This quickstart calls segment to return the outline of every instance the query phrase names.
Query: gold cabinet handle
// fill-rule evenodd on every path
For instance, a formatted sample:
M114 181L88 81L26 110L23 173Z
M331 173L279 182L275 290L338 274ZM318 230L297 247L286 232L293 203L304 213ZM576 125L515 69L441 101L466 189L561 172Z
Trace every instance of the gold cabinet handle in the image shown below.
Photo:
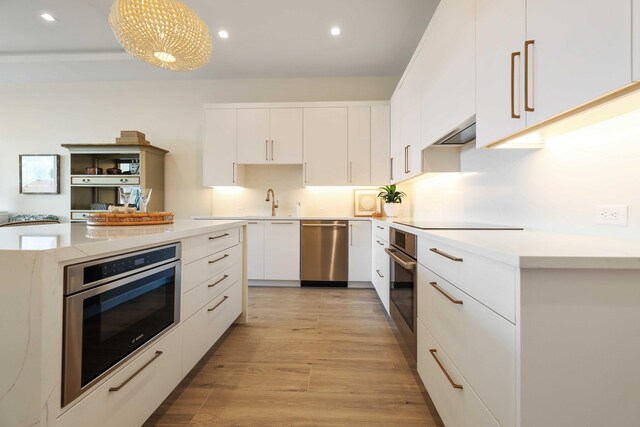
M229 236L229 233L224 233L224 234L217 236L209 237L209 240L214 240Z
M520 115L515 113L515 58L520 56L520 52L512 52L511 55L511 118L520 119Z
M269 141L267 140L265 140L265 160L268 161L269 159Z
M272 225L292 225L295 223L293 222L288 222L278 221L276 222L271 222Z
M524 46L524 70L525 74L524 83L525 110L525 111L530 112L534 112L534 107L529 105L529 46L534 46L534 40L526 40Z
M453 303L456 304L463 305L463 301L461 300L456 299L453 297L440 287L438 286L437 282L429 282L429 284Z
M236 165L235 161L232 165L232 181L235 185L236 181Z
M258 223L257 221L249 221L248 224L255 225L259 224Z
M224 276L215 282L209 285L208 284L208 288L211 288L222 282L230 276L228 275L224 275Z
M274 142L275 141L271 140L271 161L274 161Z
M457 257L449 254L445 252L441 251L436 248L430 248L430 252L431 251L439 255L449 259L456 262L463 262L463 258Z
M230 256L227 254L226 254L221 257L217 259L209 261L208 262L209 264L213 264L218 262Z
M135 372L121 384L118 386L109 388L108 392L116 392L120 390L134 378L139 374L152 363L164 353L161 351L156 351L154 356L151 359Z
M212 312L213 311L217 308L229 298L228 296L224 296L222 300L218 303L212 307L208 309L208 312Z
M436 355L437 350L435 349L429 349L429 351L444 374L450 383L453 388L458 389L463 389L463 386L454 382L449 374L439 360Z

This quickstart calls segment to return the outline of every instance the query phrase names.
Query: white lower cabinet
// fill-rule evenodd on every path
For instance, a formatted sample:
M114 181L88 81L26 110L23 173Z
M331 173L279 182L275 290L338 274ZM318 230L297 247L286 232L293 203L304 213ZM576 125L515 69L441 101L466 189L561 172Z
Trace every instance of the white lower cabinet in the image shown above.
M300 223L296 220L263 220L259 221L249 221L247 231L247 274L249 280L277 280L296 281L300 280Z
M186 321L183 325L184 338L183 345L182 376L186 375L229 327L242 312L242 281L238 281L222 292Z
M372 278L371 273L372 258L371 221L349 221L349 269L348 280L351 282L371 282Z
M418 352L417 369L445 425L449 427L496 427L500 425L492 415L465 379L444 352L442 348L429 332L423 323L419 319L417 340Z
M384 249L388 247L389 245L387 241L383 240L374 233L372 239L372 282L377 293L385 309L389 314L390 292L389 286L390 268L390 263L389 258Z
M179 383L182 378L182 328L178 327L143 352L127 365L58 418L57 425L63 427L84 427L91 425L126 427L137 427L143 424L148 418Z
M420 320L426 325L430 333L442 348L452 363L470 385L501 425L515 425L515 345L516 329L514 325L502 317L420 264L418 270L418 311ZM419 352L426 352L426 348L419 348Z

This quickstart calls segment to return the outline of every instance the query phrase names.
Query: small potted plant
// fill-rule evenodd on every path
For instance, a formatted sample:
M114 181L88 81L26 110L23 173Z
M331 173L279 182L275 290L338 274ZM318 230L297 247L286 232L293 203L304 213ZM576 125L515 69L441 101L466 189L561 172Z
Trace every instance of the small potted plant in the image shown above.
M378 197L382 197L384 201L384 211L387 217L396 217L397 213L398 205L402 203L402 197L406 196L405 192L397 191L395 183L394 185L390 185L378 188L382 191L378 195Z

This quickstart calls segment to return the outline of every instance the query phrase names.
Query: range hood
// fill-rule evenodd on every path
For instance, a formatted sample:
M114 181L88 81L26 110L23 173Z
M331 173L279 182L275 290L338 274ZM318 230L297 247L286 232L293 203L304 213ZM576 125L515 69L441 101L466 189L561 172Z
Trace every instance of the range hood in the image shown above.
M455 146L463 145L476 139L476 116L473 115L458 126L452 131L434 143L434 145Z

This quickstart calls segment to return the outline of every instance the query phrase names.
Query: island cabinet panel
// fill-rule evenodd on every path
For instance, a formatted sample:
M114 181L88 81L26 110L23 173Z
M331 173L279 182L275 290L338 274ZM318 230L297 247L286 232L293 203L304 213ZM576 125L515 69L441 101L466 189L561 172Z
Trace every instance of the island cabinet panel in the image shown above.
M242 262L236 262L235 264L213 275L208 279L184 294L182 298L181 305L182 309L181 314L181 318L183 321L189 318L205 305L220 295L221 292L226 289L229 285L241 280L242 276Z
M184 266L182 272L182 291L186 292L194 288L200 284L215 277L221 272L236 264L241 263L242 257L242 245L236 245L234 246L212 254Z
M193 237L183 240L182 249L182 256L183 264L188 264L196 260L201 259L217 252L238 244L240 241L241 231L238 227L234 229L222 230Z
M183 325L184 330L182 374L186 375L238 317L242 312L242 282L238 281L226 289L186 321Z
M84 397L57 419L57 427L84 427L88 425L103 426L136 427L142 425L178 384L182 378L182 331L180 327L173 329L163 338L138 355L104 383Z

